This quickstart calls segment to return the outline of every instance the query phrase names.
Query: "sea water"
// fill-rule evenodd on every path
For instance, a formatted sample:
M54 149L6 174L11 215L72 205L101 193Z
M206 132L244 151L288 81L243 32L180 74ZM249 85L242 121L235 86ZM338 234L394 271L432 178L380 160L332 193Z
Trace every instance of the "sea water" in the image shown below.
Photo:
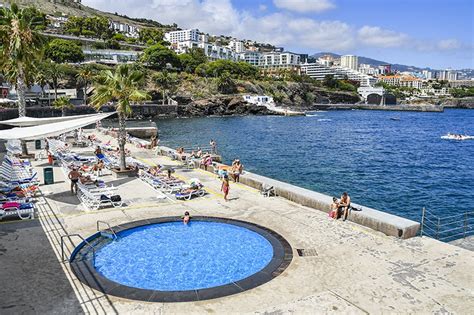
M474 183L474 140L459 141L442 139L448 132L474 135L474 110L449 109L442 113L370 111L363 110L315 112L305 117L258 116L240 117L173 119L157 120L162 145L173 147L208 146L210 139L216 139L219 152L227 163L238 157L246 170L333 196L339 197L346 190L353 202L419 221L423 207L443 217L474 210L472 199Z

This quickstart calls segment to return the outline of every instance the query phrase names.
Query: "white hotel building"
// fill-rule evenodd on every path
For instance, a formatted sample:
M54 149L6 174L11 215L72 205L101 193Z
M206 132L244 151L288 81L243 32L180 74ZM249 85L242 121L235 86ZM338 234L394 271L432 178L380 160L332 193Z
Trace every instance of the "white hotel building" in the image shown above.
M346 77L350 80L358 81L362 87L371 86L376 83L377 79L373 77L351 69L339 66L328 67L319 63L307 63L301 65L301 74L305 74L317 80L323 80L328 75L333 75L335 79L345 79Z
M199 30L197 29L188 29L186 30L174 31L165 33L164 36L165 40L171 43L172 44L176 44L180 42L189 41L199 41Z
M283 52L276 52L264 53L261 60L259 67L266 69L294 69L300 65L300 55L295 53L285 51Z

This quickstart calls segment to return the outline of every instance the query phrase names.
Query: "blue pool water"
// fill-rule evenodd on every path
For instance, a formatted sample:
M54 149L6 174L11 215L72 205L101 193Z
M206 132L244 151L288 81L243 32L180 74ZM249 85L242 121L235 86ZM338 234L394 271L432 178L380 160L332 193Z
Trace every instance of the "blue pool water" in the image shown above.
M223 285L243 279L263 269L271 260L273 256L273 249L269 241L259 234L248 229L230 224L216 222L193 221L187 226L180 222L173 222L156 224L139 227L121 232L118 240L110 243L97 251L95 263L96 270L107 278L123 285L139 288L164 291L179 291L208 288Z
M157 121L160 132L161 143L172 147L196 145L208 145L211 138L217 139L219 151L228 162L239 157L247 170L330 195L340 196L343 191L348 191L354 202L419 221L423 206L441 216L448 216L473 210L471 201L474 184L474 140L456 141L440 139L449 132L474 135L474 110L447 110L443 113L366 111L338 111L318 112L306 117L274 117L270 116L178 119L165 119ZM400 121L391 120L392 117L399 117Z

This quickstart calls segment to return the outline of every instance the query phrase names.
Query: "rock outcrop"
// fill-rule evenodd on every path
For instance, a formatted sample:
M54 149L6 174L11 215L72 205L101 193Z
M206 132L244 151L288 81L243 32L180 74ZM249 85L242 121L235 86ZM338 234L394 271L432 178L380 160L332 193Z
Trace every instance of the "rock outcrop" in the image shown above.
M271 115L275 113L269 111L266 107L249 104L243 100L241 96L226 96L224 97L214 97L212 98L193 101L185 105L178 105L178 116L189 117L214 116L250 115Z

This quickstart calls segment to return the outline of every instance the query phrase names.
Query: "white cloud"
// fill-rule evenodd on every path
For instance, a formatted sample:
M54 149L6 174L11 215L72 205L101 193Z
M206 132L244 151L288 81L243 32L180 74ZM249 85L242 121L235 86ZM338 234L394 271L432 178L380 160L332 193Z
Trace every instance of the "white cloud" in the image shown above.
M375 26L364 26L358 30L358 40L365 45L385 48L398 47L405 46L409 41L409 36L405 34L396 32L389 30L383 29L379 27Z
M267 6L263 4L260 4L259 6L259 10L262 11L266 11L267 10Z
M461 48L461 44L458 40L454 39L446 39L438 41L437 46L438 49L443 50L453 50Z
M335 6L331 0L273 0L274 5L278 8L284 9L288 10L302 13L309 12L320 12L335 8Z

